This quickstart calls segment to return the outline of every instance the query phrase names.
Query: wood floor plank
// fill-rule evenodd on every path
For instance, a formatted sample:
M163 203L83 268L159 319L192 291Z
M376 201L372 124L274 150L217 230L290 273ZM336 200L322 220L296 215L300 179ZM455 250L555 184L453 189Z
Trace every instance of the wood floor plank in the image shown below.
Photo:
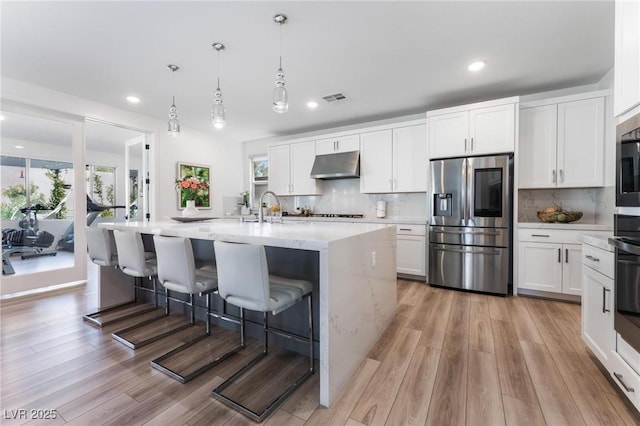
M442 349L448 322L454 297L454 292L448 291L439 291L433 302L437 304L437 308L432 309L424 326L421 338L419 345L430 347L437 349Z
M514 426L545 426L546 424L545 420L539 405L514 398L507 395L503 395L503 403L505 414L505 420L507 425Z
M485 299L478 302L474 301L470 302L469 325L469 349L491 353L495 353L493 337L491 327L490 310L488 301Z
M441 353L435 382L427 418L426 425L464 425L466 421L467 374L468 364L468 341L459 333L448 333Z
M428 289L426 285L416 282L411 282L409 287L402 297L402 299L398 299L400 304L404 304L414 306L419 303L423 295Z
M471 300L468 295L462 292L456 291L454 293L454 297L446 329L446 333L456 333L462 338L468 339L469 329L469 324Z
M310 418L314 411L319 405L319 371L317 365L315 374L310 378L297 390L289 398L282 406L282 410L286 411L293 415L306 421Z
M264 423L265 426L303 426L305 422L303 419L299 418L284 410L278 410L267 419Z
M113 419L118 416L121 411L126 410L135 410L139 404L126 394L119 394L119 395L77 417L66 424L81 426L97 424L104 424L109 422Z
M319 407L313 414L305 424L309 426L340 425L344 425L357 402L367 387L380 365L379 361L369 358L365 358L352 377L342 390L330 408Z
M526 361L524 357L515 331L511 322L507 322L498 320L492 320L492 331L494 338L496 356L502 393L511 397L535 404L538 404L538 399L529 372Z
M387 425L424 425L426 420L436 375L440 354L440 350L418 345L415 350L406 374L396 397L386 422Z
M545 420L548 424L559 425L577 425L585 423L580 413L550 354L545 346L540 344L524 341L520 341L524 356L527 362Z
M466 422L467 426L483 425L489 425L496 426L505 424L505 418L496 359L494 354L476 350L469 350L468 387L467 394L466 417Z
M520 340L525 340L536 343L544 343L534 321L530 315L525 303L522 297L514 297L507 303L512 323L517 335Z
M506 321L510 321L510 316L508 308L506 303L508 297L488 297L489 305L490 315L491 319Z
M350 417L362 423L369 425L384 425L393 403L392 397L397 394L419 340L421 332L404 327L400 332L395 344L374 375L351 413Z

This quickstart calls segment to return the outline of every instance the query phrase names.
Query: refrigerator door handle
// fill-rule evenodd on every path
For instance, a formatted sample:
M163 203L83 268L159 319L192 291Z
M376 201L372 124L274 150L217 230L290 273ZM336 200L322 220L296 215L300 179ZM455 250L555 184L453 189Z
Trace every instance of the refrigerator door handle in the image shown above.
M463 235L467 234L472 235L485 235L496 236L501 234L499 232L481 231L450 231L433 229L432 232L436 233L449 234Z
M435 250L462 253L475 254L500 255L500 251L493 250L491 251L486 251L485 249L479 248L479 250L467 249L458 249L439 247L435 246L437 247L434 247Z

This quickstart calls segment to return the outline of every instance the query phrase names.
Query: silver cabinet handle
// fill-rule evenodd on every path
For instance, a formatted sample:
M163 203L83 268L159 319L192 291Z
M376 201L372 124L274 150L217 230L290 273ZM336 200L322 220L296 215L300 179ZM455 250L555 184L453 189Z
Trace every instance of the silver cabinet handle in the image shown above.
M474 149L474 139L472 136L471 141L471 151L475 150Z
M412 229L410 228L399 228L400 231L412 231Z
M624 383L622 374L616 373L614 372L613 374L614 376L624 388L627 392L635 392L634 388L627 386L626 383Z
M562 249L558 248L558 263L561 263L561 250Z
M553 170L552 173L552 183L556 183L556 170Z
M339 142L341 141L337 140L336 142L337 150L339 151L340 150L339 146Z
M606 313L611 311L608 309L606 309L606 293L612 290L610 290L605 287L603 287L603 292L602 296L603 300L602 312L605 313Z
M464 139L464 144L465 148L464 149L466 153L467 150L467 138Z
M585 257L589 260L596 262L598 262L601 260L598 258L594 257L590 255L585 255Z
M568 249L565 249L565 263L568 263Z
M551 236L544 234L531 234L531 237L541 237L548 238Z
M337 150L337 146L336 141L333 141L333 150L335 151Z
M560 182L563 183L564 183L564 173L562 169L559 170L559 174Z

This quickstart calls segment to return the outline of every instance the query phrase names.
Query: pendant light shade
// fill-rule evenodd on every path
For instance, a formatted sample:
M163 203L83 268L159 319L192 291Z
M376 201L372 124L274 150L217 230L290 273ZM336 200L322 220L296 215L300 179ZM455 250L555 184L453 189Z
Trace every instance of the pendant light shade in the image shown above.
M166 67L172 71L172 84L173 88L172 103L171 108L170 106L169 111L168 132L172 135L177 137L180 133L180 123L177 117L177 109L175 105L175 72L179 70L178 66L170 64Z
M217 88L214 93L214 97L212 109L212 123L216 129L222 129L226 123L225 110L222 97L222 92L220 88L220 51L224 50L225 46L220 43L213 43L212 47L217 51L218 55L218 63Z
M286 23L288 18L285 15L279 14L273 17L274 22L280 26L280 50L279 67L276 73L275 87L273 93L273 103L272 108L277 113L284 113L288 111L288 93L285 85L286 83L284 79L285 75L282 66L282 26Z

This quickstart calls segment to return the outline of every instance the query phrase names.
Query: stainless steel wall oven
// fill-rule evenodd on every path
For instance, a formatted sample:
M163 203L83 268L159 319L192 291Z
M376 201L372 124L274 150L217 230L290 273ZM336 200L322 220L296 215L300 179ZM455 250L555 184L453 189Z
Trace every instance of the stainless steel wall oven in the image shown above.
M616 205L625 207L627 206L640 207L640 113L625 121L617 126L616 134Z
M614 229L615 237L608 240L615 248L615 290L616 310L614 316L614 326L617 333L638 352L640 352L640 216L622 215L618 214L614 216Z

